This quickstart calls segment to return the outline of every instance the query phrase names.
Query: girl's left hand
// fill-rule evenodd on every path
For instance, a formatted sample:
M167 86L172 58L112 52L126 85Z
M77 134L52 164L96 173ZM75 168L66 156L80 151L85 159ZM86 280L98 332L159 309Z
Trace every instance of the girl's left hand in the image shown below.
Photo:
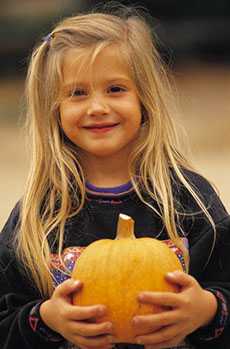
M180 289L179 293L167 292L143 292L138 296L139 302L157 305L161 306L164 310L160 313L140 316L135 316L133 319L133 324L136 334L136 343L145 345L148 349L160 349L175 346L183 341L186 336L200 327L208 324L215 316L217 309L217 302L215 296L210 292L202 288L196 280L195 278L181 271L176 271L166 275L167 280L172 283L178 285Z

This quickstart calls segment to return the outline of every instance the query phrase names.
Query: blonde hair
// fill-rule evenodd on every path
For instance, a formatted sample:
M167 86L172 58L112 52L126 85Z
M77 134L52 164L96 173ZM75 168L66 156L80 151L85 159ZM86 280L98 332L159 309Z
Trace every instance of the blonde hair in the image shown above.
M62 65L66 51L72 48L79 50L79 54L85 52L87 48L92 48L92 62L100 51L108 45L116 44L124 58L130 67L133 80L137 88L142 107L144 122L138 143L130 158L129 168L131 181L136 192L142 202L154 209L161 218L170 238L183 249L177 230L180 213L176 211L172 188L172 172L189 192L207 216L213 226L213 221L199 196L186 179L183 173L183 169L193 169L179 150L177 136L168 101L171 95L171 90L166 71L157 51L150 27L142 15L136 10L121 6L121 13L94 12L87 14L81 14L65 19L57 25L48 38L34 50L28 71L26 92L28 108L27 119L32 150L32 156L31 167L24 196L22 200L20 227L17 236L17 255L23 262L42 295L51 295L53 291L53 284L49 269L50 255L49 234L58 244L59 257L61 255L64 236L64 228L67 219L76 214L82 209L85 199L85 180L83 171L77 157L76 147L66 140L61 129L59 119L60 89L62 77ZM152 207L143 193L147 194L158 203L158 210Z

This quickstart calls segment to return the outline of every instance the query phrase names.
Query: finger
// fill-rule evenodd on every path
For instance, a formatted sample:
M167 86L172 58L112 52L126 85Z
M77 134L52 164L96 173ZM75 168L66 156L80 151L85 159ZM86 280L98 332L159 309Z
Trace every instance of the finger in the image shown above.
M146 292L141 292L138 296L138 300L143 303L147 303L161 306L166 307L177 307L181 305L181 302L180 295L172 292L154 292L144 291Z
M71 311L69 315L69 317L70 319L79 321L84 320L92 320L93 318L94 322L96 322L95 318L99 318L106 315L106 307L103 305L83 306L77 306L75 305L71 307Z
M195 280L192 276L189 275L184 272L180 271L174 271L176 272L171 272L166 274L166 279L170 282L178 285L179 286L183 288L186 288L194 284Z
M154 331L157 329L177 323L180 319L180 313L177 311L166 311L158 314L154 314L139 316L135 316L132 321L134 328L136 328L143 331L143 330L147 333Z
M106 335L94 337L88 337L80 336L76 335L75 337L74 335L74 342L75 342L79 345L85 346L91 348L99 347L100 348L104 346L110 345L114 343L114 341L115 341L113 337L109 335Z
M136 338L136 343L138 344L151 345L156 345L162 343L172 341L174 337L175 338L181 336L182 338L183 334L183 326L180 322L171 326L165 327L163 327L157 331L148 335L144 335L138 336Z
M99 335L112 334L113 330L112 323L110 322L99 323L95 323L95 324L78 321L74 321L71 325L71 330L78 335L80 335L86 337L94 337Z
M114 346L114 344L107 344L103 346L97 347L92 347L90 348L83 345L79 345L78 343L78 347L82 349L112 349ZM77 343L76 344L77 346Z
M69 297L73 294L72 293L79 291L82 287L83 286L82 282L78 280L69 279L58 285L54 292L54 297L60 297L64 298Z

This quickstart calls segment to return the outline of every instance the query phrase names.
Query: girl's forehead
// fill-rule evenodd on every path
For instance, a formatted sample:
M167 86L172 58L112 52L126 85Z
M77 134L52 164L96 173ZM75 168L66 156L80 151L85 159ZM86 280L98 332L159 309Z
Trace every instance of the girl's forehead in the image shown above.
M90 78L91 79L96 79L104 77L114 77L119 76L125 79L131 79L131 75L130 66L127 61L127 58L122 52L117 45L111 45L101 49L98 53L94 49L90 48L82 50L74 49L69 49L65 54L62 67L63 79L62 79L64 84L68 84L73 82Z

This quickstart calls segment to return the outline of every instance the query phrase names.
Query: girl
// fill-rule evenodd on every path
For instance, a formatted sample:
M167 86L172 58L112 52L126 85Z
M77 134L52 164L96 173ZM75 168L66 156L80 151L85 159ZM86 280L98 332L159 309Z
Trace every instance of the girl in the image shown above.
M193 170L178 148L176 134L168 102L170 87L147 21L136 11L121 6L122 11L98 12L77 16L63 20L33 52L27 79L28 122L32 144L32 162L25 193L14 209L1 234L0 247L0 338L1 348L7 349L22 348L61 348L78 347L84 349L110 348L116 341L113 324L108 322L96 323L96 319L105 314L106 308L101 304L84 307L73 306L71 302L72 294L84 286L81 281L75 282L69 277L74 264L84 247L100 238L115 238L116 224L119 213L127 214L135 220L136 236L149 236L164 240L170 240L177 252L182 250L186 262L186 249L180 238L186 238L189 243L190 264L188 273L176 272L166 276L169 281L180 286L179 294L143 292L138 301L165 306L164 311L156 315L133 317L133 325L136 332L136 343L124 344L131 349L138 345L148 348L211 348L227 349L230 338L229 318L230 304L230 272L228 265L230 234L230 219L218 196L207 181Z

